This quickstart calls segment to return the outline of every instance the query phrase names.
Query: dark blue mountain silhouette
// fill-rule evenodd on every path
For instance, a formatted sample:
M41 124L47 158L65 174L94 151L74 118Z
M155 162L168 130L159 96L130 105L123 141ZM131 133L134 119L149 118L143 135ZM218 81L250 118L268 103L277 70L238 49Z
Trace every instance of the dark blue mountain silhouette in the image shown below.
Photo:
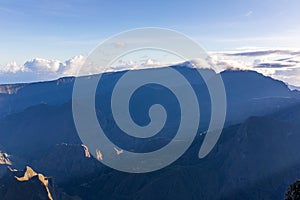
M218 143L208 157L200 160L197 155L210 119L210 99L206 85L193 68L181 66L172 66L185 76L195 90L200 104L201 116L200 127L194 142L187 152L176 162L164 169L147 174L129 174L116 171L106 167L92 158L87 158L76 131L72 115L71 97L75 78L71 77L48 82L24 84L0 85L0 106L0 149L24 161L24 166L28 164L57 180L59 185L67 192L73 196L78 195L85 199L222 199L282 199L287 186L300 176L299 170L300 158L298 151L300 136L298 123L300 119L300 93L296 91L291 91L285 83L252 71L236 71L228 70L221 73L226 88L228 105L225 128ZM148 140L140 141L120 136L118 128L112 118L109 104L112 89L117 80L126 72L104 73L96 97L96 107L99 123L106 129L111 140L125 149L133 149L138 152L144 152L162 147L172 139L174 131L177 128L180 110L174 95L165 88L161 86L153 84L146 85L138 90L131 99L130 106L132 116L136 123L143 125L149 122L147 113L150 105L157 103L164 105L169 115L166 126L159 137L153 137ZM161 70L159 69L144 69L148 70Z

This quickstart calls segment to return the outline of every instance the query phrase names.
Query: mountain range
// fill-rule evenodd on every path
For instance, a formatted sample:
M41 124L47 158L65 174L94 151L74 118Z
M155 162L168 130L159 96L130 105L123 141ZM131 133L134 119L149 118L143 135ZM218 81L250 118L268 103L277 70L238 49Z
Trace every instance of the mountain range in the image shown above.
M300 92L291 89L284 83L253 71L246 71L228 70L221 72L227 95L227 112L225 126L220 139L210 154L203 159L198 159L198 152L204 137L210 118L210 103L208 90L204 82L197 74L195 69L182 66L171 66L186 77L195 91L200 102L201 120L198 133L192 145L181 158L166 168L154 172L143 174L132 174L116 171L105 166L92 156L85 145L81 143L75 128L72 113L72 91L75 80L74 76L46 82L0 85L0 148L1 152L0 160L2 177L0 181L3 186L0 190L0 197L15 198L8 196L15 193L14 188L19 191L26 189L42 192L40 196L45 196L45 188L35 182L40 180L38 174L44 174L52 178L55 183L50 190L60 191L55 199L191 199L283 199L285 191L290 183L300 177L300 157L298 150L300 135L298 123L300 119ZM142 102L149 104L159 101L163 105L167 105L167 112L177 114L176 101L170 101L170 95L162 88L150 85L134 97L132 109L133 115L139 123L146 123L148 118L139 112L143 106ZM118 144L124 144L125 138L118 135L119 131L114 123L109 108L108 101L103 101L104 105L96 104L98 121L109 131L111 139ZM126 142L124 149L132 148L138 151L146 151L159 147L169 140L178 118L170 118L170 124L166 130L167 134L158 140L149 140L145 146L135 141ZM126 71L103 74L101 80L103 84L98 86L96 99L109 99L114 85ZM34 173L25 181L29 185L23 187L12 171L6 169L8 165L10 168L25 169L25 173L32 170L29 166L39 173ZM162 70L158 68L145 70ZM26 177L23 173L19 177Z

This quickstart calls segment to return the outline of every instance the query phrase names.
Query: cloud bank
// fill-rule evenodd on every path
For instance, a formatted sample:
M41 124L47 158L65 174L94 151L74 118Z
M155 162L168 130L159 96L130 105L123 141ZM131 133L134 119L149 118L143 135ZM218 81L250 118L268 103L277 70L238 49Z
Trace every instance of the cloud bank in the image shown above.
M225 52L210 52L208 61L210 65L214 66L214 70L218 72L228 69L253 70L263 74L283 81L291 85L300 86L300 50L292 49L279 49L243 48L237 51ZM2 66L0 66L0 83L29 82L51 80L66 76L76 76L78 71L83 65L86 59L83 55L79 55L63 62L58 60L50 60L39 58L37 58L27 61L22 65L12 62ZM136 61L121 59L110 68L109 68L104 71L118 71L127 69L154 68L176 64L176 62L170 62L170 60L159 59L155 59L147 57L141 57L141 60ZM191 62L199 64L199 60L195 59ZM99 68L99 73L103 72L103 68Z
M72 58L68 60L63 62L56 60L49 60L41 58L35 58L31 60L27 61L22 65L18 65L16 62L12 62L0 67L0 83L6 83L27 82L42 81L56 79L65 76L71 76L76 75L77 70L82 66L85 60L85 57L81 55Z
M281 80L291 85L300 86L300 50L294 49L279 49L275 50L263 49L243 49L245 50L234 52L219 52L211 53L212 61L214 65L221 67L225 69L229 68L247 70L254 70L265 75L276 79Z

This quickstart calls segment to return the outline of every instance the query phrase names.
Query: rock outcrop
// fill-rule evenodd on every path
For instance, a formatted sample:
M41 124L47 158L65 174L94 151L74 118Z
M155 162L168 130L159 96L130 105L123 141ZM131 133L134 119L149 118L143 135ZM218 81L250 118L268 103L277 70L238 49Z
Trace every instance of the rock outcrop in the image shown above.
M19 171L14 169L9 168L6 175L0 179L0 199L5 200L22 200L26 199L31 200L29 199L46 200L76 200L81 199L76 197L71 197L60 190L54 183L53 179L42 174L35 172L31 167L27 166L23 171Z

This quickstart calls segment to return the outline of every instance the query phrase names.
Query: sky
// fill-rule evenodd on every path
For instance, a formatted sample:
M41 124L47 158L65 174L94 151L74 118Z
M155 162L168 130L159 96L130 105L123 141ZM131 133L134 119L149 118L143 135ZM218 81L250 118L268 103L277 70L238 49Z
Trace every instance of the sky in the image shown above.
M243 65L257 69L260 62L278 62L274 55L278 56L282 59L293 59L294 66L287 66L282 64L280 73L270 65L261 67L265 74L276 77L295 85L300 85L294 73L299 72L297 68L295 54L300 48L300 28L299 24L300 14L300 1L296 0L201 0L188 1L170 0L135 1L131 0L123 1L112 0L108 1L94 0L0 0L0 83L20 82L50 79L65 75L72 75L72 69L81 65L85 58L99 43L107 38L120 32L135 28L146 27L159 27L172 29L184 33L192 38L217 59L233 64ZM255 57L247 55L228 55L228 52L252 52L264 50L270 53ZM282 50L286 52L271 52L271 50ZM284 69L288 70L286 74L283 73ZM28 73L33 70L37 73Z

